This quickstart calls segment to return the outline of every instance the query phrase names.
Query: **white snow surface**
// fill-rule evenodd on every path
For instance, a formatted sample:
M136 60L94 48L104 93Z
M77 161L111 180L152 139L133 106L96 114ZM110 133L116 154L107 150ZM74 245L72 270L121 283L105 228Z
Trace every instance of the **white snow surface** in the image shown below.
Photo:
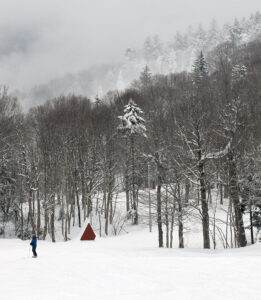
M132 226L129 233L115 237L101 238L97 236L95 241L80 241L80 234L71 241L52 243L48 241L38 241L38 258L33 260L29 242L16 239L0 239L0 300L7 300L47 300L57 299L69 300L80 299L97 300L102 299L111 300L124 299L139 300L179 299L186 300L221 299L242 300L261 299L260 292L261 264L261 243L239 249L217 250L183 249L158 249L156 226L150 234L146 226Z

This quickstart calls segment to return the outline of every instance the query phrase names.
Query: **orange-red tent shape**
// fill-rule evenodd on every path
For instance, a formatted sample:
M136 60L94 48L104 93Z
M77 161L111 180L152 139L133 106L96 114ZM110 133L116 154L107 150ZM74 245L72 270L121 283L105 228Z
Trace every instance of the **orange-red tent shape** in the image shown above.
M80 240L94 240L96 236L90 224L88 222L88 224Z

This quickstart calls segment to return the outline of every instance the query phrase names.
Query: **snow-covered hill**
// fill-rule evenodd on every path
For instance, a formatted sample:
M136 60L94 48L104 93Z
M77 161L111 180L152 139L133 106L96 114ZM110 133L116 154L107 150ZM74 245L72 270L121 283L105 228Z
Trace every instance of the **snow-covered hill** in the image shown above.
M79 300L83 299L98 300L134 299L139 300L171 300L175 299L194 300L207 300L211 299L234 300L256 300L260 299L259 290L261 272L259 267L261 256L261 244L239 249L221 250L178 249L158 249L156 243L156 227L151 234L147 228L135 227L135 230L119 237L98 238L93 242L81 242L78 237L68 242L53 243L39 240L38 249L39 258L35 259L31 257L29 241L11 240L0 240L0 262L1 266L0 277L1 287L0 296L1 300L26 300L30 299L39 300Z
M59 242L52 243L49 235L47 241L38 241L38 259L33 259L29 240L23 241L16 239L0 239L0 281L1 285L0 294L0 300L25 300L29 299L40 300L77 300L85 299L96 300L100 299L113 300L119 299L144 300L176 299L197 300L221 299L254 300L261 299L258 290L261 273L259 266L261 255L261 243L238 249L223 249L226 226L227 213L229 208L227 199L224 199L224 204L220 205L217 191L213 191L210 207L210 229L212 233L211 250L201 249L203 244L201 220L197 208L190 207L184 217L184 239L185 249L178 249L178 228L175 222L172 249L158 248L158 239L157 226L155 222L155 205L156 197L155 190L151 190L153 220L154 226L149 233L147 198L148 190L140 192L140 225L131 225L131 221L127 222L120 234L100 237L98 220L93 216L91 220L96 234L96 241L80 241L81 235L90 219L80 229L77 225L72 227L70 241L64 243L57 219L56 228L56 237ZM117 212L123 212L125 205L124 199L125 194L121 193L118 197ZM216 227L216 235L217 249L213 250L213 227L214 223ZM245 225L249 224L247 214L245 220ZM246 229L249 241L250 232Z

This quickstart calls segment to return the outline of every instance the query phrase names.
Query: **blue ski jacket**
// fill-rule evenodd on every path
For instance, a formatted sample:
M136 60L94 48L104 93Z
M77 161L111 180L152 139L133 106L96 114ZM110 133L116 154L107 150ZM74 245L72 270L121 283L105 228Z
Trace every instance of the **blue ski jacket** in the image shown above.
M30 245L34 248L38 247L37 246L37 238L35 237L33 237L31 242Z

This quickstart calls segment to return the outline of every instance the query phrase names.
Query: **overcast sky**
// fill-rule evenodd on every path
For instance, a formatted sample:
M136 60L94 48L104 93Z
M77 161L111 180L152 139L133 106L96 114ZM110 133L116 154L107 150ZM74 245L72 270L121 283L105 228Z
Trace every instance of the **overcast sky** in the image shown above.
M214 17L221 26L226 22L232 22L235 17L247 17L251 14L261 10L261 0L256 0L69 0L0 0L0 83L22 89L57 77L69 72L76 72L94 64L120 61L127 47L140 47L145 37L151 34L157 34L164 40L170 40L176 31L183 31L190 25L207 25Z

